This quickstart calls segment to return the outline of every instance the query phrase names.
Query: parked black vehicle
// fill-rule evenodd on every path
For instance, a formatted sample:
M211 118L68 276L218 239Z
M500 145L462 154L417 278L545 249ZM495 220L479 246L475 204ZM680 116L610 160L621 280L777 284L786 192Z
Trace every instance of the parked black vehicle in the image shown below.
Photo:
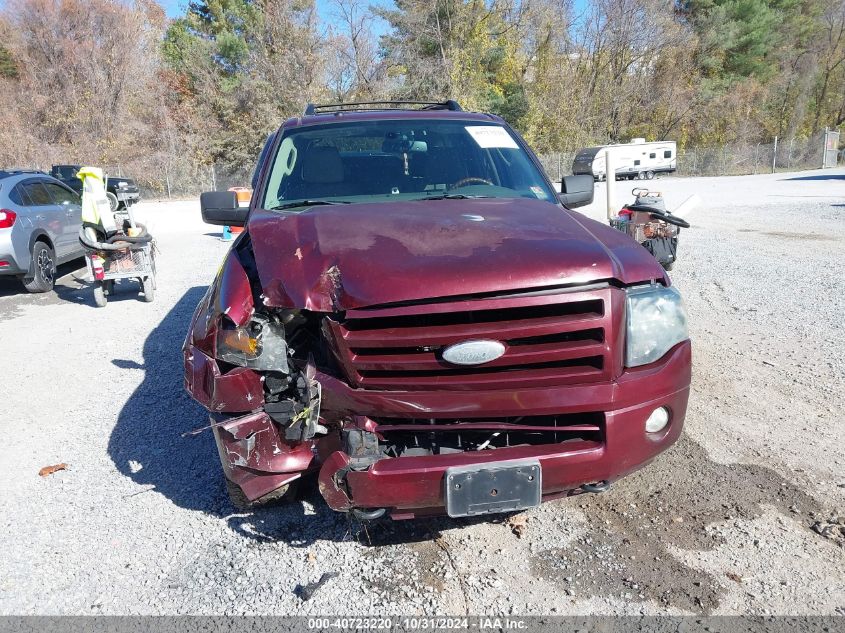
M140 200L140 191L134 179L125 177L107 177L106 184L107 194L113 211L130 206ZM81 169L81 165L52 165L50 175L66 184L81 195L82 191L82 181L77 177L77 173Z

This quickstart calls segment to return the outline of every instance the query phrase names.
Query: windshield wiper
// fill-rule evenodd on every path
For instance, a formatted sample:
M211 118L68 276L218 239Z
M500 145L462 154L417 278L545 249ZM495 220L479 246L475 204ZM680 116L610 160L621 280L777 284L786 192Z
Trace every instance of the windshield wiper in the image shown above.
M292 202L279 205L270 208L269 210L284 210L299 207L326 205L331 205L352 204L348 201L313 200L304 200L302 201Z
M421 198L415 200L432 200L455 199L474 199L489 198L492 196L476 195L471 195L455 193L448 194L444 194L433 196L429 196Z

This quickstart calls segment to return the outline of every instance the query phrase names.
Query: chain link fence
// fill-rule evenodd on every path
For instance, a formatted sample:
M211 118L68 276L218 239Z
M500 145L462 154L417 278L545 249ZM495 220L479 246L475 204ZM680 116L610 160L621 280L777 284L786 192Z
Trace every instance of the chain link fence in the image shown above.
M825 132L820 132L808 138L778 139L778 142L710 147L683 148L678 151L676 176L716 176L770 173L777 171L795 171L822 168L825 154ZM174 156L162 151L117 164L100 165L108 176L133 178L141 189L142 197L147 199L196 198L203 191L224 190L230 187L250 187L254 165L229 166L199 163L186 156ZM576 151L560 151L537 156L552 181L559 182L563 176L570 175ZM50 165L45 164L36 168L49 171Z
M825 132L820 132L808 138L779 139L770 143L747 144L713 147L684 148L678 151L676 176L719 176L770 173L785 171L796 171L822 168L825 149ZM576 152L555 152L538 156L544 168L553 181L559 181L563 176L570 175L574 158Z
M250 187L254 165L235 168L211 164L199 164L184 160L161 156L162 160L152 163L134 161L130 163L103 167L108 176L124 176L134 178L141 190L142 197L149 199L195 198L205 191L225 190L231 187Z

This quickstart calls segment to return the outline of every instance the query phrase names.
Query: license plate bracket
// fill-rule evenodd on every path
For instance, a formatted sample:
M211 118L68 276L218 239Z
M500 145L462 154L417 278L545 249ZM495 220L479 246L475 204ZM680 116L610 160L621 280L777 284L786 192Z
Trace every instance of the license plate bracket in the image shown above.
M473 516L519 510L537 506L541 503L542 479L542 471L538 460L518 460L452 467L447 469L444 476L446 507L449 517Z

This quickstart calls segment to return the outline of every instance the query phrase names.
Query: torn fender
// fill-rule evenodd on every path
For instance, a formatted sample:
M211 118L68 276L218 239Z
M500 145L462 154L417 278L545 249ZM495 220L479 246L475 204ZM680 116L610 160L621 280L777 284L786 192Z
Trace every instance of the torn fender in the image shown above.
M263 389L259 375L251 369L238 367L222 375L216 361L192 345L189 345L185 351L185 388L201 404L212 412L244 412L258 409L264 405Z
M227 422L216 426L218 441L225 454L221 455L230 467L240 467L267 473L299 472L309 468L314 457L310 441L293 444L289 444L283 441L277 427L265 412L257 412L245 416L232 418Z
M313 442L304 442L293 445L285 443L281 438L277 428L270 418L262 411L231 419L221 424L222 416L212 416L212 428L221 462L226 478L238 485L249 500L253 501L301 477L302 473L310 468L314 459Z

